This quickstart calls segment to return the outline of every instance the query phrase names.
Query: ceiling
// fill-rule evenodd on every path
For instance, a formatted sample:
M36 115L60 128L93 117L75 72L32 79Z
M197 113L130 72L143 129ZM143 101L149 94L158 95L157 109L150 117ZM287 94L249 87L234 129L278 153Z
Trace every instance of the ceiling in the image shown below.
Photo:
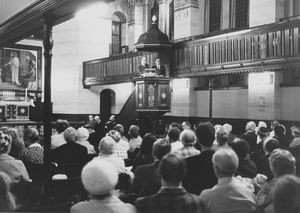
M35 1L36 0L0 0L0 24L2 23L10 17L14 15L16 13L24 8Z

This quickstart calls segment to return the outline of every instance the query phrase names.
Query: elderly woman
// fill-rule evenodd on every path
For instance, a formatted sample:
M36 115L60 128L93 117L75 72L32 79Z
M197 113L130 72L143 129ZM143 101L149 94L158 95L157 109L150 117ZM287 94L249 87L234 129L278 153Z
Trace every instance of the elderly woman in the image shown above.
M55 127L57 134L51 136L51 149L55 149L60 146L61 146L66 143L66 142L63 135L65 129L69 127L69 124L67 120L58 119L56 122Z
M24 137L19 137L18 132L19 131L15 128L7 128L9 129L5 130L5 133L11 136L12 142L11 146L11 150L9 154L11 156L15 158L19 158L20 154L20 153L25 147L25 145L23 140L22 138ZM22 134L22 133L23 132L19 133Z
M85 166L82 171L81 177L83 185L87 192L90 194L91 200L78 203L76 205L72 206L70 212L72 213L99 212L122 213L132 213L136 212L135 207L130 204L125 204L118 198L114 195L113 191L118 181L118 174L116 170L113 165L106 161L98 159L94 159Z
M88 129L87 129L83 127L79 128L78 128L77 132L78 136L77 134L77 139L76 143L83 146L87 148L88 154L94 154L96 153L93 144L92 146L88 140L87 140L89 137L89 133Z
M220 127L216 128L215 135L215 139L216 139L214 143L213 149L216 150L218 150L220 148L228 148L229 146L228 147L228 142L229 132L227 131L226 130L223 126L218 126Z
M111 137L115 140L116 144L115 149L115 154L119 157L124 160L128 158L128 156L127 152L129 149L129 145L127 141L123 140L121 135L119 131L115 130L110 130L106 135Z
M120 158L115 155L115 151L116 143L113 138L109 136L106 136L102 138L99 144L99 149L100 153L98 157L95 157L109 162L113 165L114 165L118 172L119 173L127 172L126 171L125 164L123 159Z
M16 159L8 155L10 151L11 147L11 141L10 137L2 132L0 132L0 171L4 172L5 173L11 178L13 182L19 182L23 180L28 181L29 181L29 176L27 171L22 161Z
M139 127L135 125L131 125L129 129L129 135L131 138L129 142L129 149L132 153L135 149L140 148L140 146L142 142L142 138L140 136L140 129Z
M44 150L42 146L40 145L39 140L39 134L36 128L29 128L24 130L24 140L26 148L21 151L20 155L20 159L24 162L26 162L34 164L43 164L44 152Z
M290 174L294 174L296 169L295 164L295 159L289 151L281 149L275 149L271 154L269 158L270 168L274 175L274 178L270 181L263 185L260 191L258 192L257 196L259 209L262 210L267 213L272 211L272 203L273 203L272 199L271 192L278 180L284 175Z
M195 148L194 145L196 142L196 137L195 133L191 130L183 130L180 135L180 140L183 144L183 147L174 152L180 155L184 158L186 158L200 154L200 151Z

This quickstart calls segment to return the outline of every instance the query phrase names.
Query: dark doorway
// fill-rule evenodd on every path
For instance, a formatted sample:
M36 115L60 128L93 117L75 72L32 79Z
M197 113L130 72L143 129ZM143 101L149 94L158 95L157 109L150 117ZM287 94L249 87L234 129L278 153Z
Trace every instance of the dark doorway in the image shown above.
M104 89L100 94L100 116L102 120L107 121L109 118L111 114L112 110L112 108L115 104L115 92L113 90L109 89Z

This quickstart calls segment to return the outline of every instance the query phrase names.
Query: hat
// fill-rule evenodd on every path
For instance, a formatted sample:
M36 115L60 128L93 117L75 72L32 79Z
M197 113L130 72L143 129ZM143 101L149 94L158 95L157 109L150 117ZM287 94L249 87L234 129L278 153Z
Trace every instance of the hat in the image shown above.
M264 127L259 127L257 134L261 136L266 136L270 133L269 132L268 128Z
M113 165L108 162L104 160L99 159L95 159L91 161L83 168L81 175L82 182L84 187L88 192L89 194L94 195L103 195L107 194L114 189L115 185L117 184L118 178L118 174L116 169Z
M292 126L291 129L292 134L296 136L300 136L300 127L294 126Z
M10 143L10 139L9 135L6 134L1 131L0 132L0 151L1 153L6 152L7 149Z

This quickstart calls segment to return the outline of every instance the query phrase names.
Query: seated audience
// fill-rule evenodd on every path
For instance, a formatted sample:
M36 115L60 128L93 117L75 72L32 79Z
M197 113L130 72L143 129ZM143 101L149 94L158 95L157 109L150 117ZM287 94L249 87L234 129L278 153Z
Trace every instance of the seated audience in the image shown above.
M11 147L11 141L9 136L0 131L0 171L4 172L5 173L11 178L14 183L17 183L23 181L29 181L29 176L27 171L22 161L16 159L8 155L10 151Z
M245 140L249 145L250 151L250 156L252 156L253 152L256 150L257 146L257 141L256 128L256 124L252 121L251 121L246 124L246 132L240 136L240 138Z
M270 181L263 185L259 192L258 191L257 197L259 210L264 212L267 213L271 213L272 211L272 194L271 194L274 187L278 180L283 176L289 174L295 174L295 159L289 151L280 149L275 149L271 154L269 158L270 168L274 175L274 178Z
M229 133L225 130L226 129L222 126L218 126L220 127L215 128L215 140L213 148L216 150L218 150L220 148L229 148L227 141L228 142Z
M279 142L274 138L268 138L264 141L263 148L265 155L261 157L258 161L257 167L258 169L258 173L266 175L268 178L268 180L270 180L274 177L272 172L270 168L269 159L270 156L273 151L274 150L278 148L279 148Z
M135 179L133 180L133 184L130 191L136 194L137 197L141 197L154 194L158 191L161 186L161 179L158 173L158 170L159 164L161 160L165 155L169 153L171 149L171 145L167 139L158 139L153 145L153 156L155 160L152 164L144 165L137 167L135 174Z
M19 131L15 128L9 128L4 132L7 134L10 136L11 136L12 143L11 146L11 152L10 150L9 155L15 158L19 158L20 157L20 153L25 147L25 145L23 139L19 137L18 132Z
M87 148L83 146L76 143L77 137L77 131L73 127L69 127L64 131L63 135L66 142L66 144L62 145L56 149L52 150L52 160L57 163L62 172L67 173L68 177L71 176L76 176L80 174L80 171L83 165L88 161ZM75 167L76 172L72 170L71 167ZM69 171L70 168L72 171Z
M227 123L226 122L223 126L224 129L228 134L227 144L230 146L232 143L237 137L236 135L232 133L232 125L231 125Z
M129 149L129 143L122 139L121 134L116 130L111 130L107 133L107 137L108 136L112 137L115 141L116 143L115 148L115 152L116 156L117 156L123 159L124 160L128 158L128 156L127 152Z
M13 212L16 208L16 202L14 197L10 191L11 180L8 176L8 175L2 172L0 172L0 195L1 193L0 200L0 212Z
M69 127L69 124L67 120L58 119L56 122L55 127L57 134L51 136L51 149L54 149L62 145L66 144L66 142L63 135L65 129Z
M77 133L78 134L76 143L83 146L87 148L88 154L94 154L96 153L93 144L92 146L88 140L89 136L89 132L86 128L82 127L80 128L78 128Z
M116 156L115 151L116 142L115 142L113 138L109 136L106 136L102 138L99 144L99 150L100 152L98 157L95 157L106 161L107 161L113 165L119 173L122 173L126 171L124 160Z
M29 128L24 130L24 140L26 148L22 150L20 154L20 158L24 163L39 164L43 164L44 154L44 148L40 145L39 140L39 132L34 128Z
M121 134L122 140L127 141L125 142L129 142L129 140L124 136L125 130L124 131L124 126L120 124L116 124L114 128L114 130L116 130Z
M180 135L180 141L182 142L183 146L182 148L177 150L178 151L174 152L180 155L184 158L187 158L196 155L200 154L200 151L195 148L194 145L196 142L196 137L195 133L191 130L183 130Z
M202 190L210 188L217 184L217 178L213 170L212 161L212 157L214 153L212 146L215 139L215 134L213 126L209 123L200 123L196 128L196 134L198 143L201 145L201 154L186 158L187 172L186 176L183 181L183 185L188 192L199 195L202 191Z
M173 127L169 129L167 135L167 139L170 141L171 145L171 151L174 152L178 150L179 149L183 148L183 144L182 143L179 139L180 135L180 130L177 128L175 127Z
M200 212L200 204L197 199L198 198L196 195L188 193L182 186L182 181L184 177L186 172L186 168L185 161L181 156L171 153L166 156L161 160L158 171L161 177L161 189L154 195L146 197L140 198L136 201L136 208L139 213L151 213L155 212L174 213L187 213Z
M300 211L300 178L293 175L286 175L279 179L275 185L272 196L273 200L273 205L274 213L299 213Z
M156 137L150 133L147 133L143 138L139 151L137 154L137 155L132 164L132 170L134 173L137 167L142 165L149 164L153 163L154 159L153 160L152 149L153 145L156 140Z
M250 149L248 144L245 140L241 139L236 139L231 145L232 148L236 153L239 159L239 165L235 174L235 176L239 176L248 178L252 178L256 177L257 173L257 168L254 162L250 159L250 154L249 156Z
M118 174L116 170L113 165L106 161L98 159L94 159L87 164L83 169L81 175L82 182L84 187L89 194L91 199L88 201L80 202L71 207L70 212L75 213L98 212L123 213L132 213L136 212L135 207L130 204L126 204L122 202L119 198L114 195L113 191L118 181Z
M222 148L217 150L213 156L213 167L215 172L218 179L218 184L211 189L207 189L202 192L199 197L202 207L203 212L225 213L226 212L252 212L256 210L256 199L253 193L244 185L234 177L234 175L238 167L238 157L232 149L226 148Z
M294 126L292 128L291 126L291 131L293 138L290 145L289 144L289 149L295 158L296 160L296 175L299 176L300 176L300 127Z
M287 136L286 135L286 130L284 125L280 124L278 124L278 125L274 127L274 134L275 134L274 138L278 140L281 149L287 149L288 151L290 141L289 140Z

